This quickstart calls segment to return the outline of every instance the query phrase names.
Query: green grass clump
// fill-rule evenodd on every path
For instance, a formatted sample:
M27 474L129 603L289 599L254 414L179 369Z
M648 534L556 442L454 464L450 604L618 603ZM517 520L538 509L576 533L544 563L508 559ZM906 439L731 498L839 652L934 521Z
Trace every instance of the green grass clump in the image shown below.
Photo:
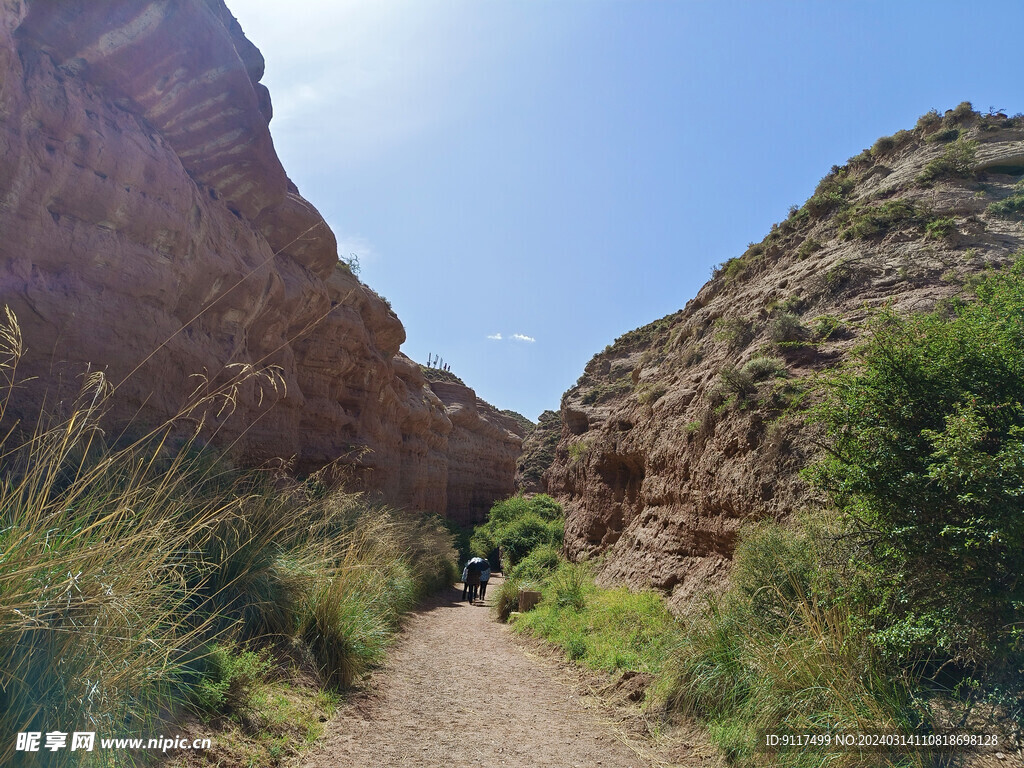
M951 143L942 154L928 163L916 179L922 183L929 183L937 179L950 178L968 178L972 176L978 142L961 137Z
M811 328L814 337L819 341L825 341L829 339L842 336L847 331L846 326L842 319L828 314L816 317L813 322Z
M265 650L256 651L244 650L232 643L215 643L209 649L208 653L199 659L203 669L191 692L191 697L199 712L208 715L224 714L251 706L255 689L266 680L274 663Z
M1006 198L1002 200L994 202L989 205L987 210L994 215L1004 218L1018 220L1024 218L1024 191L1017 191Z
M497 590L493 595L494 602L493 609L499 621L506 623L513 612L518 611L519 593L525 583L511 576L499 584Z
M935 239L945 239L951 236L956 230L956 222L955 217L949 216L945 217L939 217L932 220L927 223L925 228L927 237Z
M652 404L656 402L666 394L668 390L667 386L661 383L652 385L642 385L637 391L637 399L640 404Z
M670 650L678 641L677 623L668 611L662 598L653 592L632 592L624 588L607 590L595 587L588 565L563 562L542 588L543 598L538 606L518 619L513 626L518 631L527 631L544 638L563 648L569 656L591 668L608 671L629 670L658 675Z
M886 201L877 205L859 205L845 214L843 220L845 226L840 232L841 239L865 239L882 236L897 226L918 225L927 220L927 214L912 202L906 200L899 199Z
M581 398L581 402L590 405L610 400L628 393L631 389L631 383L628 376L624 376L614 381L602 383L587 390Z
M778 358L756 356L745 363L740 370L741 374L749 376L751 380L756 382L787 375L787 367L784 361Z
M837 210L844 208L848 205L847 196L853 189L855 185L854 180L850 178L848 171L845 167L834 167L818 184L813 195L807 201L804 206L810 215L816 217L822 217Z
M585 458L589 454L591 446L587 440L578 440L578 441L570 443L568 447L568 452L571 462L575 463Z
M799 260L803 260L819 250L821 250L823 246L820 242L813 238L807 237L801 244L797 250L796 254Z

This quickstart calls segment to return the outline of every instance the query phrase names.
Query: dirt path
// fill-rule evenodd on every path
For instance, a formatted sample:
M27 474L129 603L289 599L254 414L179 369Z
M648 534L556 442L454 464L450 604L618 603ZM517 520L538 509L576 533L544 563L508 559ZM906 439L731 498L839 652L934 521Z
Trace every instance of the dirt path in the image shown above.
M718 763L704 746L695 746L686 735L655 740L636 727L639 711L623 717L621 709L602 703L587 690L578 671L528 649L506 627L494 621L488 607L460 602L461 592L453 589L444 593L411 617L384 667L375 674L364 692L355 696L329 725L324 741L298 764L307 768L449 768L453 766L508 766L517 768L568 767L645 768L672 766L706 766ZM498 582L492 579L491 593Z

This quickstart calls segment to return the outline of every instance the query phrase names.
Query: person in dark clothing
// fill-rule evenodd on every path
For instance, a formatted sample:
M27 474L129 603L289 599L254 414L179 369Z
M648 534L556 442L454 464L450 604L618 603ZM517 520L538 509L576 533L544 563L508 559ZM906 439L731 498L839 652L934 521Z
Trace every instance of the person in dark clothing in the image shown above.
M480 584L480 579L482 559L478 557L473 557L466 565L463 572L463 600L468 599L471 604L476 600Z
M482 565L482 569L480 573L480 578L479 597L482 602L485 598L486 589L490 576L490 563L484 558Z

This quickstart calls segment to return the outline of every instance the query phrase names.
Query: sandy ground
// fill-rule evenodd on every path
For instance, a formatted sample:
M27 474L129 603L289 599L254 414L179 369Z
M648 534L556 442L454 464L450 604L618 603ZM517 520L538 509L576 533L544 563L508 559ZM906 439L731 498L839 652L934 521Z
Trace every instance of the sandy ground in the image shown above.
M460 589L444 592L410 617L387 661L329 724L323 742L295 764L306 768L448 768L455 766L511 766L518 768L569 767L640 768L719 765L718 760L697 729L676 728L653 735L637 705L594 694L600 679L564 662L537 643L521 639L495 620L487 605L462 603ZM493 578L489 592L499 583Z

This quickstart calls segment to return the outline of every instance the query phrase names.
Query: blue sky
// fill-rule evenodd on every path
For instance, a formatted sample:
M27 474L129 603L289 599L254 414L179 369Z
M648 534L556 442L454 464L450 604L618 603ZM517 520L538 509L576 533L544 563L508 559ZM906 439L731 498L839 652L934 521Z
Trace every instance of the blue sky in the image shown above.
M265 78L276 106L271 132L288 174L333 227L344 255L358 254L362 279L390 300L409 334L402 351L420 361L437 352L482 398L535 419L543 409L555 409L590 357L624 332L682 308L708 278L713 265L737 255L810 195L822 175L883 136L911 126L928 109L946 110L967 99L977 108L1024 112L1016 38L1024 21L1020 2L770 2L668 2L664 0L391 0L330 1L228 0L229 7L268 61Z

